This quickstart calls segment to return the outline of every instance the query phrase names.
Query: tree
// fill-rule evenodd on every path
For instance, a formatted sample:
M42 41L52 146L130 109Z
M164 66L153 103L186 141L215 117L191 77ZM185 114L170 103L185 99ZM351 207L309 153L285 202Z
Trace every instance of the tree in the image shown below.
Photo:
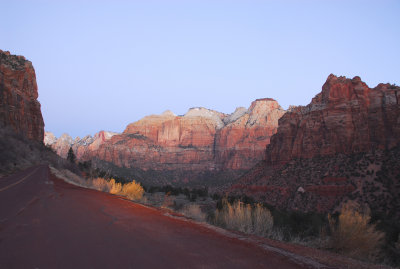
M71 163L75 163L76 159L76 157L72 149L72 147L70 147L70 148L67 155L67 161L68 159Z

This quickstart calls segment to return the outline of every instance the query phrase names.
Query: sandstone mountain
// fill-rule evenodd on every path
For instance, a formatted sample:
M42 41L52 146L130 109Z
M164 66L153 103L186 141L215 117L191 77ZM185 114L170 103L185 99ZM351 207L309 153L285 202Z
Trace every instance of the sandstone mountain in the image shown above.
M292 107L279 121L278 131L271 139L271 143L267 146L265 160L259 163L252 169L236 184L231 187L230 192L238 194L245 194L282 208L305 211L318 211L322 212L335 209L344 199L355 199L368 204L374 209L382 212L399 215L400 201L400 87L388 84L380 84L371 90L358 76L351 79L330 75L322 88L322 92L316 95L308 106Z
M279 119L285 112L275 100L266 98L254 101L248 109L240 108L229 115L204 108L192 108L184 116L177 116L169 110L160 115L151 115L128 125L123 133L114 135L102 140L94 147L91 141L85 143L78 139L74 140L65 134L56 141L50 134L46 135L46 142L64 158L71 145L81 161L92 160L98 167L112 169L114 173L124 174L146 182L162 184L174 183L178 184L196 182L228 181L232 181L245 170L249 169L262 159L264 155L265 147L269 142L272 135L276 132Z
M17 133L23 136L36 141L43 141L44 135L44 124L40 108L40 104L37 100L38 94L35 72L31 62L27 60L22 56L11 55L10 53L0 50L0 122L5 126L9 126Z

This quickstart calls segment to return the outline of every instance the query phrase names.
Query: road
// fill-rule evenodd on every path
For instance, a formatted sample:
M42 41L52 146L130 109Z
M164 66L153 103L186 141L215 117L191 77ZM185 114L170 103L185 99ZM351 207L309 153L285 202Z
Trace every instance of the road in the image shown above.
M51 175L48 167L43 165L30 168L11 176L0 179L0 268L145 268L303 268L285 257L265 250L253 244L225 236L202 225L166 216L162 212L126 200L120 197L71 185Z

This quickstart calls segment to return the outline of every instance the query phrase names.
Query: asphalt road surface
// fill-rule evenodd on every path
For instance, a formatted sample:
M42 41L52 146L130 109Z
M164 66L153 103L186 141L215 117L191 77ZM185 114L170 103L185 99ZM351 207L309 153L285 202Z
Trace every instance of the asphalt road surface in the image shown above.
M0 268L127 268L303 268L285 257L265 250L253 244L225 236L209 228L190 222L166 216L160 211L142 206L113 195L73 186L51 175L47 166L36 166L8 177L0 178Z

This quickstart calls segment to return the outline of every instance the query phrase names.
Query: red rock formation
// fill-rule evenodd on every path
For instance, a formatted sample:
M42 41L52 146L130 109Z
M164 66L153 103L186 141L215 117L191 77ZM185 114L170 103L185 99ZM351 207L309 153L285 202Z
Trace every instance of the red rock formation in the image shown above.
M346 154L369 151L373 149L390 149L400 141L400 111L399 107L400 97L399 88L386 84L380 84L374 89L369 88L358 76L351 79L330 75L322 88L322 92L315 96L310 104L304 107L298 107L294 108L283 116L279 123L278 133L272 139L266 151L266 160L272 164L282 164L294 158L309 158L320 155L325 156L340 153Z
M129 124L123 133L102 140L98 143L94 143L90 137L76 140L61 138L55 142L49 133L47 141L52 141L52 146L61 156L65 157L71 144L79 160L99 160L121 167L146 171L186 171L200 173L207 171L211 172L228 170L240 172L251 167L263 158L265 147L269 142L270 137L276 132L279 119L285 112L274 99L267 99L254 100L249 109L239 108L233 113L229 115L203 108L192 108L184 116L177 116L170 111L166 111L161 115L154 115L148 116L136 122ZM180 173L174 176L175 180L190 182L191 178L196 177L195 173ZM203 177L209 177L208 173Z
M246 194L282 208L297 210L326 212L338 206L343 199L355 199L383 212L391 212L398 215L400 188L398 182L400 174L400 88L389 84L380 84L371 90L358 76L352 79L330 75L322 88L322 92L316 95L308 106L291 107L287 113L281 117L277 133L273 135L266 151L266 158L240 179L238 183L230 188L231 193ZM279 192L282 188L288 191L284 196ZM264 190L255 193L255 189Z
M127 126L123 134L114 136L109 142L102 144L94 156L122 167L133 167L146 170L173 170L177 169L202 171L206 170L210 171L225 169L242 170L250 168L262 158L265 146L269 143L269 139L276 131L278 119L284 112L275 100L269 99L261 99L253 102L248 110L243 108L237 109L231 116L203 108L192 108L183 116L177 116L168 111L160 115L149 116Z
M6 126L10 126L18 133L30 139L38 141L43 141L44 135L44 124L40 108L40 103L37 101L38 95L35 72L31 62L26 60L23 56L12 55L8 52L4 52L0 50L0 122Z

